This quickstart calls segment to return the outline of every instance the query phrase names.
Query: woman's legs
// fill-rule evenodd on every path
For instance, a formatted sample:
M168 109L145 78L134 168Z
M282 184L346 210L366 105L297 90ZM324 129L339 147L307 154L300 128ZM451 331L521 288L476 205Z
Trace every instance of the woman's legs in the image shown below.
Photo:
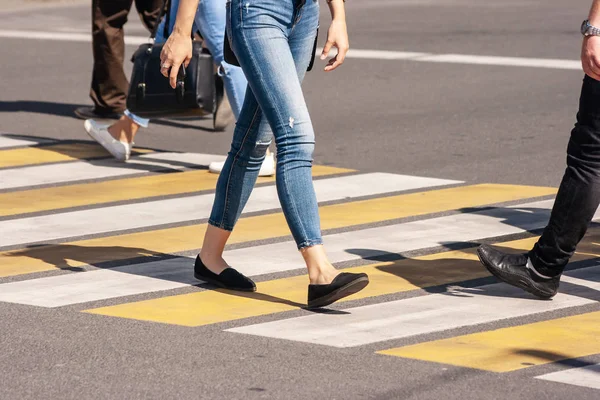
M322 245L317 201L312 182L311 170L314 145L314 133L300 84L311 58L314 40L318 22L318 4L311 0L300 10L294 9L294 2L283 2L275 0L262 0L251 3L249 7L238 0L232 0L230 7L232 45L248 79L252 91L248 93L234 135L232 147L217 186L217 196L210 221L212 228L206 233L222 239L205 238L205 245L217 245L221 250L229 234L220 231L231 231L246 204L256 180L257 170L268 146L267 137L264 133L264 121L263 112L273 131L278 148L277 179L277 190L287 222L308 267L311 283L330 283L338 273L328 261ZM220 252L203 248L201 255Z

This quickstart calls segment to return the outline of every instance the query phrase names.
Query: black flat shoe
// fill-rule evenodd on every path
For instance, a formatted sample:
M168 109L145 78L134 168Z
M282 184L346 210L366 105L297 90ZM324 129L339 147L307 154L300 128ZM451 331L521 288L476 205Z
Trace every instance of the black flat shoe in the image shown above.
M238 291L252 292L256 292L256 286L254 282L233 268L228 268L219 274L218 275L209 270L203 263L198 254L195 262L194 271L194 275L196 279L209 283L222 288Z
M488 245L481 245L476 251L481 262L491 274L501 281L524 290L542 299L549 299L556 295L558 291L560 280L560 276L543 278L527 267L527 256L524 254L513 254L505 253Z
M367 274L363 273L358 274L341 272L330 284L310 284L308 290L308 309L320 308L331 304L343 298L358 292L363 289L368 285L369 281Z

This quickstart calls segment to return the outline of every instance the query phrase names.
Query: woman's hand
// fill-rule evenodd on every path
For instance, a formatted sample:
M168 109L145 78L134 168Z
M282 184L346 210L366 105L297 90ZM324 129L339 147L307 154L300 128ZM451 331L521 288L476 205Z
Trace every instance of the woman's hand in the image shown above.
M161 74L170 79L170 86L175 89L177 81L177 77L180 66L184 64L186 68L192 58L192 40L190 35L183 35L175 31L170 36L164 45L160 56L161 62Z
M345 19L333 19L328 32L327 41L324 47L320 58L323 60L327 58L332 47L336 47L338 51L334 57L330 59L324 70L327 72L335 70L338 67L343 64L347 53L349 49L349 41Z

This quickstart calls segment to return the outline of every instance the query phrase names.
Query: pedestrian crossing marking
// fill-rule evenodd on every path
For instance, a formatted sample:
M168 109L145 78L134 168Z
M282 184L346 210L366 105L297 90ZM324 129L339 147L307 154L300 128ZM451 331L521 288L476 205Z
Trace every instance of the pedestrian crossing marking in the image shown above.
M214 189L219 175L211 173L207 170L193 171L177 172L101 182L89 183L5 193L0 193L0 216L8 216L83 206L156 197L161 196L178 195ZM316 177L351 172L351 170L325 166L313 166L313 176ZM274 182L274 177L258 178L257 183ZM31 199L37 199L33 203Z
M99 208L66 211L59 213L13 219L2 222L3 230L2 246L12 247L55 241L66 241L77 236L107 234L111 232L138 229L147 229L165 224L188 223L192 220L208 219L214 202L214 192L195 195L152 200L143 202L112 205ZM452 184L454 181L381 173L367 173L341 176L315 180L313 185L319 202L336 201L347 201L365 196L382 195L419 188ZM244 214L280 209L276 186L266 185L254 189L244 209ZM377 186L371 183L378 182Z
M304 275L257 283L257 293L242 293L224 290L212 290L173 296L88 310L88 313L193 327L283 312L301 308L306 305L308 277ZM428 286L472 278L487 276L487 272L475 263L475 255L455 255L472 262L464 265L453 265L448 269L437 263L445 271L434 275L432 270L413 265L386 263L345 269L344 272L367 273L370 279L370 285L360 292L342 300L342 302L408 291L418 289L421 285Z
M187 169L202 168L206 169L212 161L223 161L224 156L196 153L162 152L164 153L150 153L131 157L127 164L111 158L96 160L92 163L85 161L73 161L65 163L36 165L17 168L0 169L0 190L12 190L43 185L67 184L82 183L93 180L141 176L154 172L175 172Z
M36 137L29 137L25 136L0 133L0 149L11 147L31 146L36 145L47 142L55 142L51 139L40 138Z
M337 177L329 181L335 195L319 201L344 201L340 204L321 205L322 230L353 227L354 231L326 235L326 245L339 253L331 259L338 262L479 239L519 233L540 227L552 200L522 205L520 212L499 207L480 211L479 219L475 219L474 207L555 195L555 188L506 185L473 185L403 194L397 192L463 183L455 181L430 179L428 183L394 190L382 175L374 176L366 186L386 188L357 194L347 186L336 190ZM129 205L135 207L162 196L175 197L214 188L218 176L196 168L222 156L164 153L142 150L127 164L117 164L100 146L6 137L0 137L0 217L26 222L26 214L64 211L55 215L67 218L77 215L66 209L80 207L108 210L109 203L139 201ZM160 229L150 223L137 228L145 231L118 235L119 228L98 233L93 229L69 236L107 234L112 236L0 252L0 278L62 268L73 269L91 264L153 256L161 257L159 262L145 259L144 263L0 284L0 301L56 307L123 296L172 290L198 283L192 273L193 257L161 258L166 255L198 249L207 224ZM461 320L474 320L477 306L488 310L481 323L594 303L594 290L600 290L597 266L566 273L561 292L552 302L538 302L501 283L457 291L455 296L466 296L464 307L438 294L423 295L403 300L345 309L343 314L320 314L234 328L227 331L341 347L353 346L398 338L397 332L416 332L417 313L430 324L423 334L460 327ZM501 372L599 353L599 312L480 333L386 350L381 354ZM194 327L298 310L306 304L307 276L302 276L258 282L258 293L243 293L220 290L208 290L147 300L97 308L97 304L87 305L85 313ZM342 301L373 298L489 276L478 261L473 248L351 268L345 271L368 272L372 282L365 290ZM290 237L285 242L226 251L226 258L243 272L257 275L295 269L303 265ZM236 244L289 236L289 230L282 213L272 213L276 207L262 195L263 208L248 207L248 212L270 212L262 216L242 217L229 243ZM599 388L594 380L598 365L536 377L545 380ZM588 260L599 257L599 228L591 228L572 261ZM370 228L365 225L462 209L466 213ZM409 316L401 305L435 298L441 309L439 313L424 308ZM332 167L313 166L313 176L342 175L356 171ZM209 207L206 194L202 203L193 205L201 217L186 210L186 221L203 219ZM503 247L526 250L532 247L537 237L501 243ZM406 231L413 226L415 236L400 244L401 237L390 232L395 229ZM21 231L39 232L54 226L67 232L72 225L33 226ZM490 303L468 295L486 287ZM24 234L6 246L26 245ZM566 285L580 283L585 288L574 292ZM361 319L352 319L361 310L373 310ZM273 178L259 178L258 183L273 183ZM105 158L91 163L76 160ZM10 238L18 225L8 227ZM351 323L362 335L347 329ZM108 228L113 225L108 216L104 222ZM527 211L536 215L521 219ZM327 329L336 334L326 339ZM338 240L332 248L327 239ZM168 209L168 214L178 214L176 209ZM378 241L375 231L385 236ZM55 240L68 241L68 235ZM178 159L193 157L193 162ZM407 177L425 181L429 178Z
M303 307L306 303L308 279L305 275L257 283L257 293L240 293L224 290L212 290L172 296L87 310L89 313L186 326L198 326L288 311ZM480 264L473 248L466 251L452 251L397 261L345 269L346 272L367 273L370 279L370 285L360 292L342 300L342 302L397 293L489 276L488 272ZM531 248L535 242L535 237L506 243L502 245L523 250Z
M380 354L440 363L495 372L507 372L544 364L600 353L600 311L490 331L477 333L381 351Z
M541 228L545 225L553 200L546 200L507 208L499 207L466 214L455 214L446 216L331 234L324 235L329 260L334 264L363 258L370 259L383 255L394 254L445 245L483 239L482 235L489 237L499 237ZM146 262L114 268L89 271L84 274L64 274L3 284L0 293L0 301L43 307L58 307L131 295L155 292L188 286L196 283L191 272L194 257L179 257L172 259ZM273 243L224 251L224 258L247 277L306 268L301 256L290 249L294 246L290 241ZM365 243L377 243L376 248L365 249Z
M70 268L109 261L122 260L152 255L161 255L198 249L206 228L206 224L189 226L154 230L78 241L56 245L39 246L18 250L0 252L0 277L4 277L63 268ZM323 230L340 228L439 212L554 194L556 189L543 187L483 184L407 194L320 207L321 225ZM281 237L289 235L289 230L282 213L240 218L229 242L230 244Z
M109 157L111 156L104 148L96 144L78 143L56 144L41 146L14 149L0 150L0 168L16 167L28 165L43 164L47 163ZM131 154L138 154L151 152L151 150L137 149Z
M535 377L537 379L561 383L584 387L595 389L600 389L600 363L578 368L571 368ZM569 338L566 338L567 341L571 340L570 336Z
M385 302L381 301L369 305L343 309L341 314L318 313L233 328L229 332L343 348L361 346L391 340L413 337L503 320L595 304L600 290L600 265L567 272L562 278L562 291L551 301L540 301L522 290L503 283L496 283L473 287L462 287L459 282L470 278L466 276L456 280L456 284L436 290L437 293ZM447 269L470 262L474 272L486 269L476 260L470 261L458 260L446 266L439 260L424 263L418 258L412 262L431 267L424 269L423 274L436 275L442 269ZM536 240L518 242L521 251L530 249ZM409 279L401 269L400 274Z

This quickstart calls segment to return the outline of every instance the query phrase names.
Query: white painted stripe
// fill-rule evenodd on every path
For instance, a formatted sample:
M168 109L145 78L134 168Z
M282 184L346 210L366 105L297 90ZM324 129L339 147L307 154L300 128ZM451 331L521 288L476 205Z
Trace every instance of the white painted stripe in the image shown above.
M390 253L399 253L492 237L497 237L522 233L530 230L543 228L547 223L554 199L506 208L496 208L480 212L454 215L410 222L401 224L366 229L324 236L324 240L330 261L335 263L372 258ZM289 251L294 247L288 242L279 243L232 250L225 253L225 258L229 264L249 275L257 275L301 268L305 266L301 256ZM599 210L593 218L600 218Z
M0 223L2 234L0 246L9 246L60 239L85 235L91 235L129 229L145 228L157 225L209 218L215 194L203 195L86 210L4 221ZM314 182L317 198L322 202L354 198L400 191L459 183L455 181L381 173L372 173L317 180ZM255 189L245 209L246 213L280 208L275 185Z
M413 61L443 63L453 63L479 65L512 66L556 69L575 70L582 71L581 62L577 60L545 59L514 57L483 56L477 55L443 54L437 55L432 54L422 57L417 57Z
M350 49L347 54L347 57L361 59L368 59L391 60L411 60L432 55L431 53L413 52L392 51L376 50L370 50ZM322 50L321 48L317 49L317 54L321 54Z
M387 252L402 252L477 239L512 234L543 227L547 221L547 212L552 206L552 200L521 205L517 208L500 208L472 214L462 214L364 230L324 236L329 258L334 263L361 258L355 253L348 250L359 248L370 250L360 252L365 256L375 256ZM0 301L44 307L56 307L135 294L139 294L188 286L194 258L183 257L166 261L158 261L109 270L85 272L85 278L81 278L82 273L35 279L0 285ZM227 261L245 274L251 276L304 268L304 264L291 242L273 244L226 251L224 256ZM168 283L164 287L155 280L166 271L170 272ZM123 271L136 275L131 277L124 276ZM113 276L110 271L115 271L119 278ZM173 286L173 282L181 284Z
M502 283L483 286L476 288L455 288L446 293L418 297L361 307L346 309L344 314L319 314L236 328L227 330L232 332L311 343L343 348L356 346L426 334L501 320L595 303L600 284L597 279L600 267L593 267L566 273L561 281L575 283L572 287L563 283L562 290L552 301L542 301L535 299L521 290Z
M511 66L575 70L581 71L581 63L577 60L547 59L537 58L511 57L471 55L451 54L439 54L415 52L357 49L350 49L347 58L389 60L405 60L421 62L448 63L479 65ZM86 42L91 42L91 35L82 33L49 32L18 30L0 30L0 37L9 38ZM148 37L138 36L125 36L125 44L140 45L149 41ZM318 55L323 49L317 49Z
M113 159L86 161L79 161L47 165L38 165L29 167L0 170L0 190L42 185L64 183L74 183L79 181L97 179L112 178L123 176L144 174L148 172L167 169L180 170L187 168L207 167L211 162L225 160L224 156L216 155L189 153L172 153L153 153L132 157L127 164Z
M568 369L535 377L539 379L556 382L595 389L600 389L600 364L597 364L584 367Z
M52 140L40 138L22 139L18 139L16 134L15 137L11 137L0 134L0 149L4 148L22 146L31 146L36 145L42 143L52 142Z
M92 38L90 33L81 33L49 31L14 30L0 30L0 37L7 38L26 39L45 40L79 42L91 42ZM125 36L125 43L131 45L137 45L150 42L148 37Z
M174 289L199 283L194 278L192 272L194 260L187 258L174 259L137 265L131 265L110 269L68 274L5 284L1 285L0 301L45 307L56 307L99 300L112 298Z

